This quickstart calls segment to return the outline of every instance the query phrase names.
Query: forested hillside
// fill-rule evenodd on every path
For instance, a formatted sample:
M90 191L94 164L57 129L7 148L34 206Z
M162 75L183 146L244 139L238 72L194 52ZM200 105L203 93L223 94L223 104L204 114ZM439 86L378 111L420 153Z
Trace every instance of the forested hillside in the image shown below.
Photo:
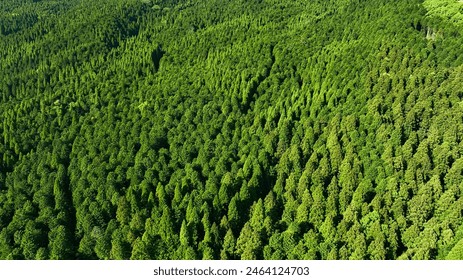
M0 13L0 259L463 259L463 2L446 0L65 0L1 0Z

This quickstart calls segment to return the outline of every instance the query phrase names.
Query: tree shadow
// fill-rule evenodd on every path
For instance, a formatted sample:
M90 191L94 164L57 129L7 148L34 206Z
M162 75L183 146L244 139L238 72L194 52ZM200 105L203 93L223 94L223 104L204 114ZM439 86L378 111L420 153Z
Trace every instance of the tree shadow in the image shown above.
M153 65L155 73L156 72L159 70L160 65L160 61L163 56L164 56L165 52L166 51L163 51L161 46L158 46L154 51L153 50L151 54L151 58Z

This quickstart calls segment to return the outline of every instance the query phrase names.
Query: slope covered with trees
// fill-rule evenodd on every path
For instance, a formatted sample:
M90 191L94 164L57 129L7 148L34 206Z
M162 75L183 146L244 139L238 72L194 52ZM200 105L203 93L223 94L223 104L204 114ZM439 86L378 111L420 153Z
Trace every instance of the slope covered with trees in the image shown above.
M459 2L428 0L300 0L288 1L266 0L69 0L3 0L0 9L0 259L463 259L463 35L461 30Z

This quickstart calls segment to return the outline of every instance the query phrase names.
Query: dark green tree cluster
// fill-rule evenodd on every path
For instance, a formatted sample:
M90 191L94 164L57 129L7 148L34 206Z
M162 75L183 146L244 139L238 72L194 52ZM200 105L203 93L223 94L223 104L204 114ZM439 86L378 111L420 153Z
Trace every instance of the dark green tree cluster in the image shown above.
M253 1L229 0L69 0L3 0L0 5L0 259L463 259L463 33L459 22L438 14L447 1L329 0Z

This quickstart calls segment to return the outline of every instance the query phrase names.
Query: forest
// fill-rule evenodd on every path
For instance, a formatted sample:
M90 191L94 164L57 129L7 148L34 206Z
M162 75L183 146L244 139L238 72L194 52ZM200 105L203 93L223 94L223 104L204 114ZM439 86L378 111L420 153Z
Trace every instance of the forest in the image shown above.
M0 259L231 259L411 260L463 259L463 1L454 0L57 0L1 0L0 5Z

